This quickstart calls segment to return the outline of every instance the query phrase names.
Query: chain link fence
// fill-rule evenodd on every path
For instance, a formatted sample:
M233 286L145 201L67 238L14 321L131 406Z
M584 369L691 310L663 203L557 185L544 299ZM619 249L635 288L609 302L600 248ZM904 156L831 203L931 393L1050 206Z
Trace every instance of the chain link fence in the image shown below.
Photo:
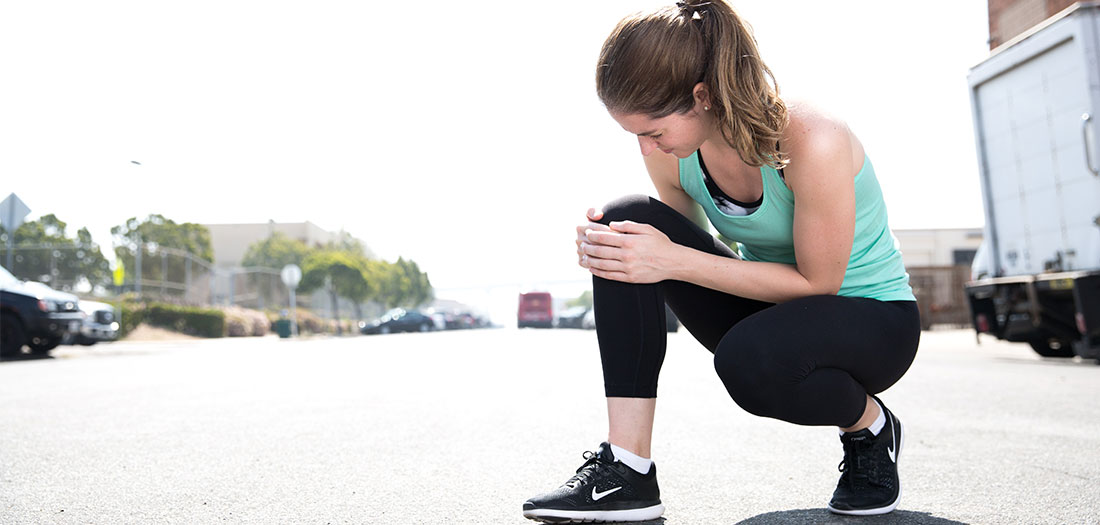
M970 278L970 266L965 265L912 267L907 268L910 277L910 282L920 310L922 329L928 329L935 325L943 325L955 327L968 327L971 323L968 303L964 286Z
M289 290L282 282L278 269L258 267L221 268L188 252L150 244L116 248L116 260L131 261L118 269L119 264L112 265L98 248L75 245L64 246L44 244L18 245L12 247L9 272L20 279L45 283L52 288L67 292L108 297L129 294L176 303L199 305L233 305L256 309L285 308L289 301ZM9 255L6 246L0 246L0 263L7 265ZM309 307L309 296L303 298L302 306Z

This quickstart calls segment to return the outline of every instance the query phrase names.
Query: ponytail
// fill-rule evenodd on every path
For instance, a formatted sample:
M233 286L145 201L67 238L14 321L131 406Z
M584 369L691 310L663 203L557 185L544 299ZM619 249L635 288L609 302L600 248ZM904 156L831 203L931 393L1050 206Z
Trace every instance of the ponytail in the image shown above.
M788 119L786 106L780 97L774 76L762 60L750 27L723 0L683 0L673 6L624 18L612 32L601 49L596 78L598 96L610 112L645 114L654 119L677 113L685 113L694 107L693 88L700 82L707 86L721 135L746 163L755 166L769 165L776 168L784 167L790 161L779 149L779 139Z

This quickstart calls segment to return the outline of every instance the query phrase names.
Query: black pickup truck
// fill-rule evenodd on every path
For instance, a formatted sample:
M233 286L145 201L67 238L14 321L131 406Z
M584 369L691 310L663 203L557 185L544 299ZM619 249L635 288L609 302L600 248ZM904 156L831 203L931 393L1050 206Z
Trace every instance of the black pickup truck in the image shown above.
M22 354L24 345L29 347L32 353L47 353L59 344L70 334L79 333L84 317L76 300L55 296L46 297L25 288L23 283L9 273L6 269L0 268L0 357L10 357Z

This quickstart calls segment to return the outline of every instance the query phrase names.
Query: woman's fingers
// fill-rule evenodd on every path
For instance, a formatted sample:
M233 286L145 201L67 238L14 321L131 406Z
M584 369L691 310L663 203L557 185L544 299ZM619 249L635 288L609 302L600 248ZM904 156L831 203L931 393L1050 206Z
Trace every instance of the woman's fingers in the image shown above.
M641 233L649 233L655 230L655 228L648 224L638 223L631 221L616 221L610 223L610 230L615 232L640 234Z
M594 256L586 255L582 257L582 263L586 268L607 271L624 271L625 266L621 261L596 257Z
M616 247L607 245L584 242L580 246L580 252L582 255L586 255L592 258L607 259L617 260L621 258L621 251Z
M588 230L585 235L588 242L607 246L622 247L626 241L626 236L621 233L606 231L596 231Z

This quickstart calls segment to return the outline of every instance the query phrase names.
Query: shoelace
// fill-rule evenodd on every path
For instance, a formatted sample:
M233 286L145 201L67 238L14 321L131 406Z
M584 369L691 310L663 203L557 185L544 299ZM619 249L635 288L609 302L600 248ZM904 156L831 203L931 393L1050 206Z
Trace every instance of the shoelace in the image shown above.
M590 451L586 451L581 455L586 461L581 467L577 469L576 474L564 484L571 488L575 488L590 478L594 477L604 466L604 461L594 452Z
M866 441L845 441L844 446L844 457L838 465L838 469L842 474L842 480L846 478L849 485L853 487L859 482L880 486L886 485L879 478L879 462L873 457L874 451L874 442Z

